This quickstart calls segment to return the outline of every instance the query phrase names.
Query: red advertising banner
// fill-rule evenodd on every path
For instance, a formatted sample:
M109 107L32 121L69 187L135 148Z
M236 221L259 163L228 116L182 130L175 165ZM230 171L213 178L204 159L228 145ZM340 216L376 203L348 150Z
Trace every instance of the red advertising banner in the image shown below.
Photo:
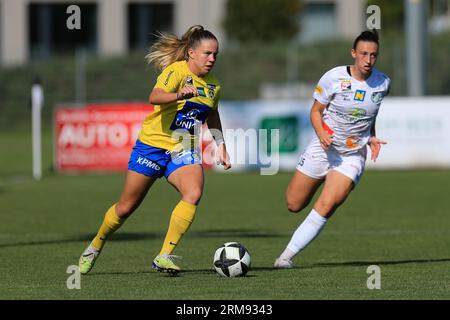
M72 171L76 172L91 171L126 171L129 157L144 119L147 115L153 111L153 106L147 103L118 103L116 104L89 104L82 108L74 107L62 107L57 109L54 116L55 138L55 157L57 170L61 172Z

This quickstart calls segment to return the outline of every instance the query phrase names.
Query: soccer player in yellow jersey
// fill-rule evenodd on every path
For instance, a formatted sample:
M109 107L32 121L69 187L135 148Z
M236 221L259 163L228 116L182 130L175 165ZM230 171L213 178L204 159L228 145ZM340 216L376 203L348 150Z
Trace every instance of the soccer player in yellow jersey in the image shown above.
M154 111L145 119L137 141L130 157L125 183L119 201L110 207L97 234L88 247L82 254L79 261L80 273L85 274L91 270L103 247L108 236L115 232L138 207L155 181L162 176L180 192L181 199L172 212L168 230L160 252L153 261L153 269L174 274L181 270L174 262L173 251L193 221L197 207L203 192L204 178L199 147L196 143L201 125L206 122L213 135L218 147L217 152L217 162L227 170L231 167L230 161L223 138L218 108L221 87L219 82L210 72L216 61L218 50L218 40L212 33L201 26L193 26L179 39L175 36L161 33L158 39L150 49L147 60L162 71L148 99L154 106Z

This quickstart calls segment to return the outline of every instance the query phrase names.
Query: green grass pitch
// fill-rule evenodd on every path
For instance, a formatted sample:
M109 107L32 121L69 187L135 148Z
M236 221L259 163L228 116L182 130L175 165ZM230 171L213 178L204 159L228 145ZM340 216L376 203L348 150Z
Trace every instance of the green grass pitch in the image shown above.
M13 134L1 134L0 143L9 149L0 158L0 196L1 210L0 237L0 299L177 299L186 300L209 299L256 299L260 300L295 299L450 299L450 200L449 191L450 171L440 170L398 171L367 171L356 189L327 225L319 237L296 258L294 270L276 270L272 268L274 260L290 239L291 234L309 211L293 214L286 211L283 195L292 173L283 173L273 176L261 176L256 173L206 173L205 191L194 222L174 253L184 257L180 264L184 271L176 278L151 270L151 261L160 249L172 209L179 200L177 192L163 180L154 185L141 206L119 231L110 239L91 273L81 278L80 289L67 289L68 267L77 264L79 255L93 237L107 209L119 196L123 183L123 174L81 175L77 176L51 174L46 170L44 179L37 183L29 178L28 136ZM213 269L212 261L215 248L228 241L239 241L247 247L252 256L252 268L245 278L222 278ZM369 290L367 267L377 264L381 271L381 289ZM51 162L51 154L44 152L45 165Z

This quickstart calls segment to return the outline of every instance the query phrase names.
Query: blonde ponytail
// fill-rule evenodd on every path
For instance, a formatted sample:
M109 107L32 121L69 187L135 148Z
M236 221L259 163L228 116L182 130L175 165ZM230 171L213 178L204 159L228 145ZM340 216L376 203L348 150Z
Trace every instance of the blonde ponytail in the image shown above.
M158 32L157 35L157 41L150 47L149 52L145 57L149 64L153 64L157 69L162 70L174 62L188 59L188 55L187 53L188 49L197 47L202 39L210 39L212 38L217 40L215 36L210 32L206 30L200 25L196 25L189 28L187 32L179 40L175 35Z

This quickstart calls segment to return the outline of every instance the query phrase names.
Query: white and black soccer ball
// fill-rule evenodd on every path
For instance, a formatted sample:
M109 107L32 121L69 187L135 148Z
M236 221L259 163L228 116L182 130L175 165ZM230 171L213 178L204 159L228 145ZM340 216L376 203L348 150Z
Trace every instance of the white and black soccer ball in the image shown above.
M245 276L250 268L251 264L251 257L249 252L244 246L237 242L227 242L220 247L215 251L214 258L214 262L213 260L215 270L222 276L227 277L234 277Z

